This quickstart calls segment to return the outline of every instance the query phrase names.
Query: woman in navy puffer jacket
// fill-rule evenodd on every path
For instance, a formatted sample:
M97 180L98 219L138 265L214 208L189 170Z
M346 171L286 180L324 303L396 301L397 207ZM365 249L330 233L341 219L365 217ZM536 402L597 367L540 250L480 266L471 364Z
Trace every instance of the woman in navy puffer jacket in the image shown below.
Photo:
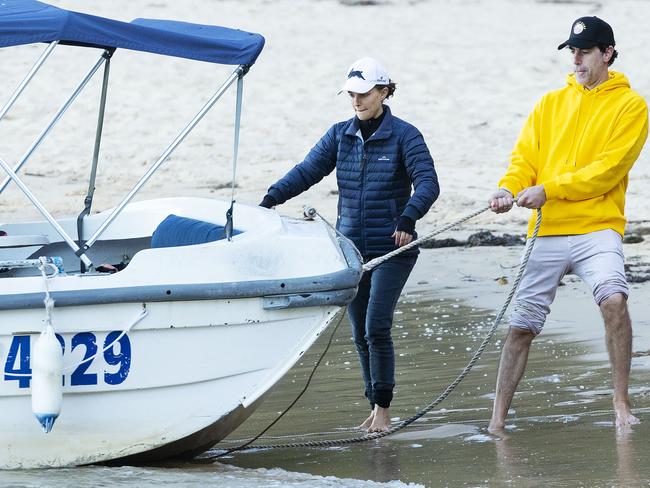
M396 89L382 65L372 58L361 58L348 69L347 80L341 91L348 92L356 115L352 119L334 124L309 153L305 159L271 187L260 205L269 208L282 203L308 189L336 169L339 194L337 228L355 244L366 261L384 254L409 243L416 237L415 222L425 214L439 195L439 186L432 158L421 134L415 127L392 115L390 109L383 103ZM371 414L360 426L371 432L386 431L390 426L389 408L394 388L394 353L391 331L394 310L403 287L417 259L418 249L414 248L389 260L363 275L358 292L348 309L355 344L359 355L365 386L365 395L371 404Z

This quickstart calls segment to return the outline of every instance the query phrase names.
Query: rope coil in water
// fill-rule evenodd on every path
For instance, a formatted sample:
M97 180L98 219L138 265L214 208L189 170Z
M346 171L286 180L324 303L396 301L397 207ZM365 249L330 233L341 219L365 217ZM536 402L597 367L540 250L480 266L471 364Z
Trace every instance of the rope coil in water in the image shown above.
M417 420L433 409L447 397L462 381L469 373L479 359L495 333L517 289L531 253L538 234L542 218L542 209L536 209L536 223L532 234L526 245L526 249L517 274L507 297L488 332L470 360L460 373L445 389L439 396L411 417L403 421L386 431L373 433L351 438L281 444L251 445L256 440L274 424L279 418L270 425L254 438L242 445L219 452L209 451L198 459L215 459L239 451L255 449L271 449L317 447L327 447L348 445L386 437L403 429ZM363 268L365 272L372 269L394 256L430 239L439 234L471 219L486 211L490 207L484 207L467 215L383 256L372 260L365 264ZM312 209L305 215L316 215L338 233L319 213ZM324 354L324 352L310 375L309 381ZM306 387L291 405L292 407L306 389ZM281 416L289 410L285 409Z

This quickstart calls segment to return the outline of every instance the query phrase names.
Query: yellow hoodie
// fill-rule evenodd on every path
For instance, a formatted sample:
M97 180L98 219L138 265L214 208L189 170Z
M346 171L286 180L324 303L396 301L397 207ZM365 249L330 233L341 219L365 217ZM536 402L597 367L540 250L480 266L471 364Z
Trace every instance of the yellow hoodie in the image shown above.
M499 187L506 188L515 195L527 187L542 184L548 200L542 208L543 217L539 235L560 235L581 234L610 228L623 235L626 220L624 215L625 197L629 172L644 145L648 132L648 112L644 99L630 88L629 81L622 73L610 71L608 80L591 90L586 90L571 73L567 78L568 85L562 89L546 94L537 104L525 123L511 156L511 162L505 175L499 182ZM529 223L528 232L530 237L535 221L534 215Z

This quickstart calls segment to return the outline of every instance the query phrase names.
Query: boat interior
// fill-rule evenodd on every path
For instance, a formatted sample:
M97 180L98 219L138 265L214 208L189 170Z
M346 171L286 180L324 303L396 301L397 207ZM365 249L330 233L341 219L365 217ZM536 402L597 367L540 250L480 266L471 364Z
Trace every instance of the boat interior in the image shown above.
M96 274L113 273L124 269L137 252L147 249L196 245L227 239L225 214L228 203L202 198L168 198L134 203L126 207L122 213L88 252L95 264L94 269L83 271L81 262L72 249L52 227L48 221L42 221L0 224L0 278L40 275L39 269L34 267L3 267L1 263L37 259L42 256L61 258L65 272L71 274L83 272ZM241 239L242 234L255 228L261 228L262 220L267 228L274 220L265 210L250 208L238 210L237 228L232 229L232 239ZM83 222L83 235L90 235L99 227L111 210L87 216ZM74 217L57 221L69 235L77 235L77 221Z

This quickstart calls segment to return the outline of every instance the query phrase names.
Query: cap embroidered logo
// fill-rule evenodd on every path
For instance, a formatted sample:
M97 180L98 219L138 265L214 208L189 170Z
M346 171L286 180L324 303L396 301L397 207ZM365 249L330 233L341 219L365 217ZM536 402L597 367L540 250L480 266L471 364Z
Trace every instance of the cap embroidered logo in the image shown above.
M352 69L349 73L347 78L349 79L355 77L357 77L363 80L365 80L365 79L362 74L362 71Z
M585 24L581 21L577 21L579 22L576 22L573 29L573 33L576 35L578 35L582 33L586 28Z

